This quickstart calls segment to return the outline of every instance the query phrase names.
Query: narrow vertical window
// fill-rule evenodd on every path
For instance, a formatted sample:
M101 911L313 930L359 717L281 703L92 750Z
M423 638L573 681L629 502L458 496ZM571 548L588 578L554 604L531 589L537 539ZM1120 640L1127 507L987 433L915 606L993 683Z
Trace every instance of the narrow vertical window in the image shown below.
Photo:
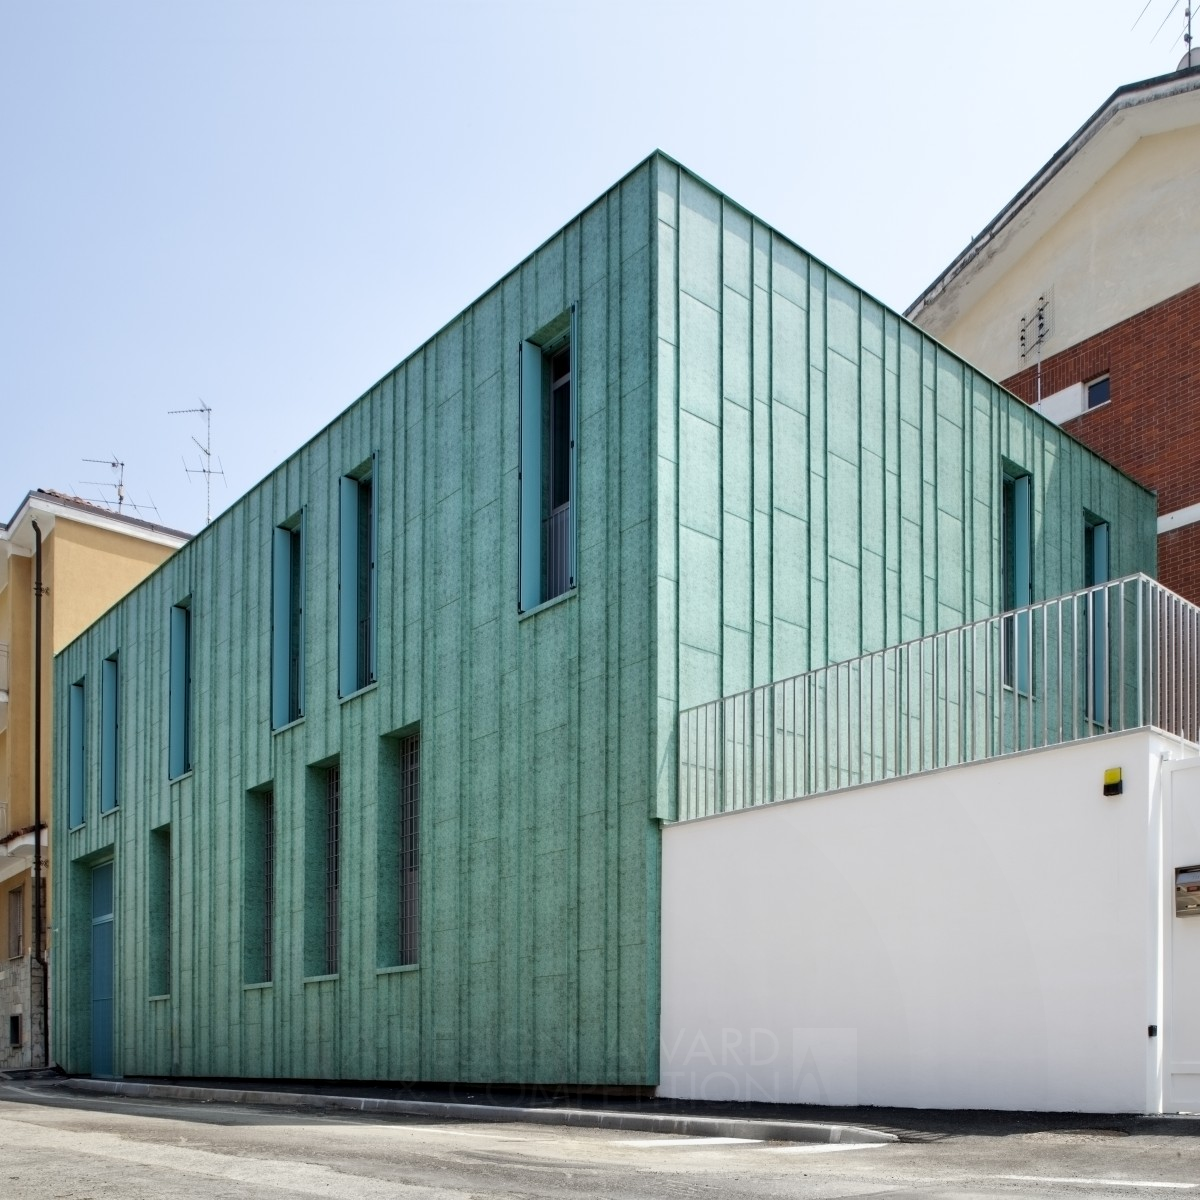
M419 960L420 926L420 869L419 818L420 796L420 735L413 734L403 738L401 745L401 773L399 798L399 837L398 841L399 863L399 964L415 965Z
M1107 590L1097 586L1110 581L1110 531L1108 523L1088 517L1085 521L1085 587L1099 589L1088 593L1086 617L1088 623L1087 644L1089 692L1088 702L1090 719L1100 724L1107 723L1108 707L1108 660L1109 640Z
M577 344L576 311L575 306L552 326L552 334L543 342L523 341L520 346L519 525L519 610L526 611L576 587L577 505L576 501L577 381Z
M171 830L169 824L150 831L147 880L148 888L148 954L149 994L153 996L169 995L170 991L172 927L171 876Z
M21 958L24 953L24 937L25 919L24 890L22 886L8 892L8 958Z
M308 769L305 823L304 967L306 976L337 975L339 968L340 898L340 766L336 762Z
M275 853L274 792L265 788L246 794L244 874L244 948L245 978L247 983L264 983L273 981L273 961L275 898Z
M191 688L192 654L192 615L189 600L172 607L170 615L169 712L169 777L178 778L192 769L192 735Z
M118 659L114 656L102 662L101 729L101 813L110 812L119 806L119 678Z
M335 975L339 968L338 952L340 873L340 768L336 765L328 768L326 775L326 845L325 868L325 951L324 974Z
M277 729L299 719L303 711L303 604L304 582L303 555L303 526L298 516L292 524L275 528L273 537L272 592L272 726Z
M69 754L68 765L69 827L74 828L84 824L86 811L85 704L85 685L82 679L70 687L68 722Z
M340 485L339 606L339 695L347 696L375 681L377 636L376 619L376 509L372 474L368 470L358 474L343 476Z
M1003 586L1002 603L1005 611L1024 608L1032 603L1032 563L1031 479L1028 474L1004 476L1003 485L1002 524L1002 564ZM1029 691L1031 671L1030 613L1018 611L1004 621L1004 679L1006 684L1025 694Z

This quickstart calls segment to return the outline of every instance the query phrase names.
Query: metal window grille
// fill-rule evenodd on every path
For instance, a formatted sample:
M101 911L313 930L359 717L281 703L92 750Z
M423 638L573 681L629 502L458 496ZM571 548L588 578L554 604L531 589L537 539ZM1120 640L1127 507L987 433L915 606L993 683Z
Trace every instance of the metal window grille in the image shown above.
M8 954L10 958L16 958L22 956L24 949L24 887L19 887L10 891L8 897Z
M401 750L401 774L399 804L399 932L400 936L399 961L401 965L412 965L418 963L420 932L420 866L419 843L420 753L419 735L413 734L403 739Z
M566 592L570 586L569 538L570 534L571 510L568 503L550 515L543 524L546 570L544 588L545 599L549 600Z
M158 933L161 940L162 952L162 974L160 994L167 994L172 990L170 985L172 966L172 888L171 865L171 839L170 828L166 827L155 835L159 838L159 852L161 856L162 910L162 923Z
M544 491L548 514L544 517L542 527L543 553L543 600L550 600L567 591L573 584L570 560L570 539L572 512L571 433L572 382L570 368L570 348L564 348L553 356L550 367L550 388L546 418L545 478Z
M335 766L328 768L326 775L326 895L325 948L325 973L330 975L338 973L339 885L339 873L340 767Z
M270 982L273 977L273 940L275 873L274 816L273 793L267 792L263 796L262 813L263 827L262 860L263 899L262 908L262 982Z

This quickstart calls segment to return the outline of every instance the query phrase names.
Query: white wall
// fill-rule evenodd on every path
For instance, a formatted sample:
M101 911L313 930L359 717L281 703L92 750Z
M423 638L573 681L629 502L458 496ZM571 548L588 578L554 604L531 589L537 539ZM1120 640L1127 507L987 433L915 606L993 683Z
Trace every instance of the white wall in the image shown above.
M1155 1107L1156 1051L1146 1029L1159 1012L1160 818L1158 787L1161 754L1179 745L1141 732L668 827L663 847L661 1095L882 1105L1130 1112ZM1101 795L1105 767L1123 766L1125 794L1115 799Z

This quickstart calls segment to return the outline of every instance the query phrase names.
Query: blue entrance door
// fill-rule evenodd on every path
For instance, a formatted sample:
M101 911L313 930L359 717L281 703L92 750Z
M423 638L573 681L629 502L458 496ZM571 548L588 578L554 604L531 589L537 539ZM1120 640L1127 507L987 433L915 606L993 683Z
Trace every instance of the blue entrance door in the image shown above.
M114 947L113 926L113 864L109 862L95 867L92 872L91 903L92 912L91 935L91 1070L92 1075L109 1076L114 1074L113 1053Z

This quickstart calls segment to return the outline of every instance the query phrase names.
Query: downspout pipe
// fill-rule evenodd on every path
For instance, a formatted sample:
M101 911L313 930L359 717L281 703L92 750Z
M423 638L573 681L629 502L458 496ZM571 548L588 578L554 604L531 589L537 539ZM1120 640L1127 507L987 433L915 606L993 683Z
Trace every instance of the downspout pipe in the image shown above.
M44 886L42 864L42 697L43 675L42 642L42 602L45 591L42 573L42 533L35 518L32 522L35 540L34 618L34 772L33 778L34 822L33 897L34 957L40 967L40 1006L43 1024L42 1050L43 1068L49 1065L48 1053L49 1037L48 983L44 945Z

